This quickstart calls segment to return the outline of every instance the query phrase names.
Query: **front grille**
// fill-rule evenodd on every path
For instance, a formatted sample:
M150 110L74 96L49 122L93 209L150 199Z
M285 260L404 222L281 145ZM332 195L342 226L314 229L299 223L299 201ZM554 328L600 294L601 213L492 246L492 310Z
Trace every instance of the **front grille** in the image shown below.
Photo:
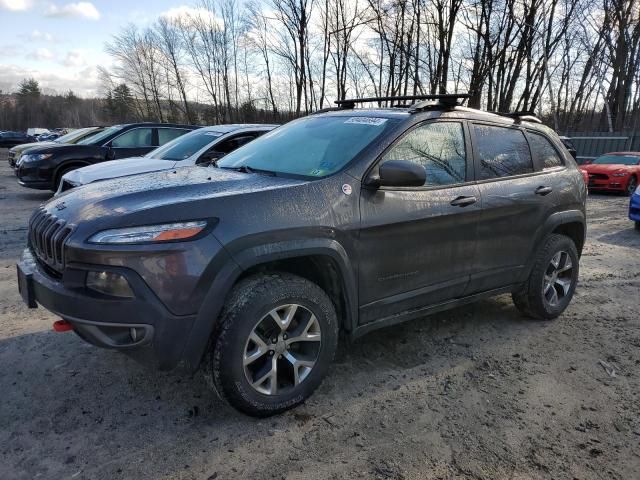
M589 176L590 180L608 180L609 178L609 176L605 174L597 173L589 173Z
M29 223L29 245L38 260L57 272L61 272L64 268L64 245L72 231L71 226L68 226L65 221L49 213L44 209L40 207L32 216Z

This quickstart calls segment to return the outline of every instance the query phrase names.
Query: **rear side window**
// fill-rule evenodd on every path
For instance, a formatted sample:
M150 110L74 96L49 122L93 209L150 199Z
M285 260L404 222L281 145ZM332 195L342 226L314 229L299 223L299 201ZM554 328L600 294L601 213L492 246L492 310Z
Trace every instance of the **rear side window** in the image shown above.
M153 146L152 139L152 128L135 128L118 137L112 141L112 147L117 148L130 148L149 147Z
M416 128L402 138L387 152L382 161L397 160L406 160L417 164L425 168L426 172L425 186L436 186L463 183L466 179L466 152L462 124L454 122L437 122L423 125Z
M168 142L185 134L189 131L184 129L162 128L158 128L158 145L161 146Z
M546 169L561 166L564 164L559 154L547 138L539 134L528 132L528 137L533 154L537 156L540 161L540 164Z
M246 144L255 139L259 135L253 134L244 134L227 139L221 142L211 149L213 151L225 153L229 153Z
M480 164L480 170L477 177L481 180L532 173L534 170L529 146L522 131L516 129L484 125L473 125Z

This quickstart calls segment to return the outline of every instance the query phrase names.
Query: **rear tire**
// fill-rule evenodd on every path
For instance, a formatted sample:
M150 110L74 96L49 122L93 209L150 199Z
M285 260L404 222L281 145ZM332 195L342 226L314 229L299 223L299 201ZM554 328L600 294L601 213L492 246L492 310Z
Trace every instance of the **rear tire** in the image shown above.
M563 235L551 234L546 239L542 247L537 254L528 279L520 289L512 293L512 298L516 307L525 315L532 318L549 320L557 318L568 306L575 291L579 272L579 259L575 243L568 237Z
M220 319L220 326L212 342L206 367L217 391L236 409L253 416L264 417L279 413L300 404L314 392L325 376L336 351L338 336L338 323L333 303L319 286L304 278L285 273L251 276L235 286L227 300Z
M634 176L632 176L629 180L627 187L627 193L629 196L633 195L636 189L638 184L638 179Z

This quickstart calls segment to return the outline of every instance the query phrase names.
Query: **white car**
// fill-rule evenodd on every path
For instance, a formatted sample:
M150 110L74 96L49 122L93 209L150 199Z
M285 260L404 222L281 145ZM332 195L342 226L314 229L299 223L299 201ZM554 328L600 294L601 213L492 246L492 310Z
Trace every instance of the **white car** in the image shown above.
M150 152L143 157L135 157L115 160L96 164L74 170L64 175L56 195L79 186L103 180L196 165L208 165L234 150L249 142L276 127L278 125L250 124L228 124L201 128L181 136Z

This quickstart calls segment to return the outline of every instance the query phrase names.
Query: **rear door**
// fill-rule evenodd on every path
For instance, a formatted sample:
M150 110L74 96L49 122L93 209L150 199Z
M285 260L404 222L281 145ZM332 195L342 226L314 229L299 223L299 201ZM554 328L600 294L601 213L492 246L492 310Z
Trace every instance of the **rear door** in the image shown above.
M533 249L536 233L545 220L552 201L553 186L548 184L550 180L535 169L529 144L522 128L481 123L472 123L471 128L476 174L482 199L483 211L478 227L477 252L468 288L465 295L507 286L517 282Z
M110 142L113 155L115 159L139 156L143 156L150 151L156 148L154 138L154 128L150 127L136 127L125 132L115 138Z
M360 323L365 323L446 301L461 295L467 284L471 265L475 254L476 230L481 211L480 194L474 182L468 134L463 121L436 121L421 124L408 131L384 153L378 165L389 160L408 160L425 168L427 176L425 184L419 187L381 187L375 190L363 188L360 199L361 217L359 277Z

